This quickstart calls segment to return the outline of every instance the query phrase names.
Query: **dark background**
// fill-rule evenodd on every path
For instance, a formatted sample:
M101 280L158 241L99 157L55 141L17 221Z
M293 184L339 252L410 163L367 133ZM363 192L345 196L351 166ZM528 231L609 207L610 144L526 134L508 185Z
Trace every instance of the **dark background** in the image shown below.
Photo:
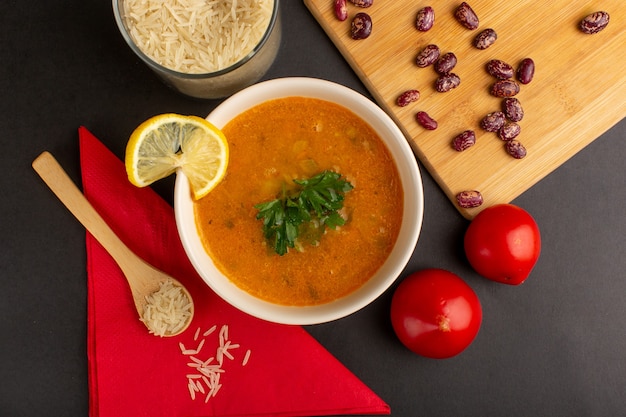
M307 327L310 333L389 404L394 417L423 416L614 416L626 414L626 171L626 124L624 120L513 202L531 212L541 227L544 252L530 278L520 287L501 286L481 278L471 270L463 255L461 241L467 224L424 169L425 215L420 241L404 275L425 267L441 267L459 274L474 288L483 303L484 321L476 341L462 354L449 360L430 360L413 355L396 340L388 319L391 290L361 312L332 323ZM84 229L49 191L29 166L41 151L50 149L76 182L80 181L77 128L84 124L121 159L129 134L139 123L153 115L168 112L207 115L219 101L197 101L170 91L134 56L117 31L109 1L49 0L43 2L4 0L0 4L0 134L2 161L0 217L0 294L0 416L86 416L88 407L86 348L86 282ZM367 94L364 87L300 0L282 0L284 37L278 59L265 78L308 76L332 80ZM154 188L171 203L174 181L162 180Z

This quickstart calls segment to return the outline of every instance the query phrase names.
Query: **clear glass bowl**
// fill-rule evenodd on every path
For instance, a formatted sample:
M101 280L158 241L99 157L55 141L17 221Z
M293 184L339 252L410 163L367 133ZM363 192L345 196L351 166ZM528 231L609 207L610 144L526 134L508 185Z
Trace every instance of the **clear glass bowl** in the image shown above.
M280 19L279 0L274 0L273 11L266 31L252 51L234 64L218 71L207 73L189 73L179 72L163 66L156 62L142 51L135 43L129 33L127 22L124 17L124 0L112 0L114 16L118 27L124 39L134 53L151 69L155 72L164 83L179 92L188 96L204 99L212 99L226 97L258 81L267 71L275 60L281 41L282 33Z

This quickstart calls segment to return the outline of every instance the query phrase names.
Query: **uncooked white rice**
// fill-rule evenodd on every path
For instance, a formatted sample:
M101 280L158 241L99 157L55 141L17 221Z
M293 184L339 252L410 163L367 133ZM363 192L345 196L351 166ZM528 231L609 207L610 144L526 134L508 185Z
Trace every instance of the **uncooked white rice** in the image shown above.
M231 342L229 335L228 325L222 325L218 335L218 345L215 352L215 356L210 356L207 360L202 360L194 355L199 354L206 339L202 338L195 349L188 348L181 342L179 342L179 347L182 354L192 361L186 363L187 367L193 369L193 373L186 373L187 385L191 399L195 401L197 393L204 394L205 403L217 395L222 386L221 376L227 372L223 367L225 359L234 360L234 355L229 351L240 348L240 344ZM215 325L202 334L199 327L194 334L194 342L197 342L200 334L206 337L213 333L218 328ZM248 348L242 362L242 367L248 363L251 352ZM204 359L208 356L205 352Z
M174 285L170 279L161 283L159 290L147 296L141 321L145 323L149 330L149 332L162 337L166 335L173 334L183 328L191 317L191 313L192 303L179 285Z
M242 366L245 366L247 364L250 357L251 352L249 349L247 350L242 362Z
M130 36L142 52L161 65L175 71L192 74L211 73L230 66L249 54L262 38L268 28L275 0L124 0L124 17Z
M203 333L203 337L204 335L205 337L209 335L215 331L217 326L215 325L212 326L212 327Z

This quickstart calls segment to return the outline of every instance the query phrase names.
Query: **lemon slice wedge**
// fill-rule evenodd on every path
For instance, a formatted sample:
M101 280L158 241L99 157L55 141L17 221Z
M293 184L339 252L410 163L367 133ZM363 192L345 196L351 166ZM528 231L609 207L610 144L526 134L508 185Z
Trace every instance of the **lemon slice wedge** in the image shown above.
M125 164L128 177L131 183L139 187L144 187L181 169L189 180L194 199L200 199L209 193L223 178L227 170L229 152L227 140L221 131L205 119L195 116L187 116L175 114L162 114L150 118L137 127L130 137L126 147Z

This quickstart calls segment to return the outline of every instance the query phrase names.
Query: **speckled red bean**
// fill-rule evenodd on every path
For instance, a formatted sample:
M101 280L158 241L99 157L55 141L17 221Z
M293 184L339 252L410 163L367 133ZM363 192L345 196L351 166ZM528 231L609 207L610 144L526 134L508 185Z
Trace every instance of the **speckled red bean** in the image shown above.
M522 120L524 116L524 111L521 105L521 103L517 98L513 97L509 97L504 99L502 103L502 109L507 119L513 122L518 122Z
M461 81L459 75L452 73L441 75L435 82L435 87L438 92L447 92L459 86Z
M427 6L420 9L417 13L416 20L415 24L418 31L425 32L429 30L433 27L435 20L435 13L433 7Z
M347 0L335 0L334 5L334 10L336 18L341 21L345 21L346 20L348 16L347 7Z
M436 63L435 61L434 67L435 71L442 75L450 73L457 63L457 59L456 55L452 52L447 52L439 57Z
M354 4L356 6L366 8L372 6L374 0L350 0L350 2Z
M465 151L467 149L471 147L476 143L476 139L475 132L471 130L467 130L453 138L452 145L455 150L459 152Z
M435 120L431 117L427 113L423 111L419 111L416 115L416 119L419 124L424 128L428 130L433 130L437 129L438 125L437 121Z
M493 45L497 39L497 34L493 28L487 28L479 33L475 38L473 43L476 48L482 50L486 49Z
M519 82L523 84L529 84L532 80L534 76L535 68L534 61L530 58L524 58L520 63L517 69L516 75Z
M501 60L493 59L488 61L485 67L488 73L494 77L498 79L504 80L509 79L513 77L515 72L513 67L507 63Z
M463 208L473 208L478 207L483 204L483 198L480 192L476 190L469 190L467 191L463 191L457 194L456 199L459 206Z
M608 13L604 11L598 11L590 14L580 21L579 28L583 33L588 34L594 34L599 32L606 28L609 23L610 17Z
M370 16L367 13L361 12L355 15L351 23L351 35L352 39L359 40L364 39L370 36L372 29L372 21Z
M474 11L466 2L462 2L458 7L455 12L455 17L462 25L468 29L472 30L477 29L479 25L479 21L478 17Z
M488 114L481 120L481 127L485 130L489 132L496 132L503 126L506 121L506 117L504 113L500 111L496 111Z
M492 85L491 94L496 97L503 98L508 97L512 97L518 94L520 90L519 84L512 80L501 80Z
M438 59L440 55L440 50L438 46L433 44L429 44L417 55L416 62L417 66L423 68L427 67L435 63Z
M510 140L505 143L505 148L507 152L511 156L516 159L522 159L527 155L527 151L525 147L517 140Z
M510 141L518 137L521 132L521 126L515 122L510 121L506 121L503 125L498 131L498 135L501 140L506 141Z
M400 94L396 100L396 104L401 107L404 107L413 102L416 102L420 97L420 93L418 90L412 89L411 90L407 90Z

